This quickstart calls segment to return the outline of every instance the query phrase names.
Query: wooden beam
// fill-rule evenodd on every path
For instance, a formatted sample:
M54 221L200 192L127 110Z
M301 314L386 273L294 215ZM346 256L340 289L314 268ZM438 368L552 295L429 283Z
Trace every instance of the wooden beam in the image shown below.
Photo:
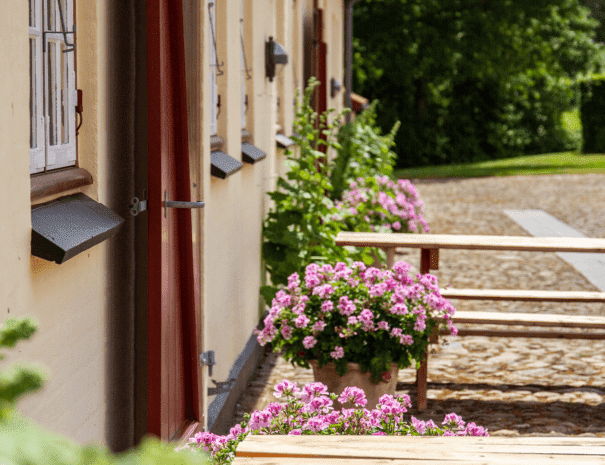
M599 329L605 329L605 317L595 316L567 315L539 314L514 313L496 312L481 312L469 311L467 312L456 312L453 318L454 324L493 324L508 325L535 326L568 328Z
M605 292L562 291L527 290L475 289L458 289L444 288L440 290L441 295L449 299L472 300L513 301L522 301L539 302L543 301L552 302L575 302L592 303L605 302Z
M335 243L339 246L376 247L397 247L431 249L501 250L543 252L570 252L593 253L605 253L605 239L597 238L572 238L550 237L506 236L462 235L417 234L395 233L372 233L350 232L338 232Z

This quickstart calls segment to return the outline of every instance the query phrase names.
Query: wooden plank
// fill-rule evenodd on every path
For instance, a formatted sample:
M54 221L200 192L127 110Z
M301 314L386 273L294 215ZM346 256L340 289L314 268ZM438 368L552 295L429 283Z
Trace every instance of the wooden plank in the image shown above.
M312 440L307 436L249 436L237 447L237 457L258 457L330 459L411 459L422 459L426 461L454 461L485 460L485 463L499 463L523 460L527 463L547 463L549 458L559 458L574 463L584 458L601 460L605 452L605 438L571 438L567 437L553 438L548 437L544 438L460 437L455 438L437 437L377 436L313 436Z
M345 458L312 458L290 457L236 457L232 464L237 465L331 465L361 464L376 465L425 465L430 462L422 458L391 459ZM570 465L570 457L562 456L548 456L540 455L536 456L512 457L508 456L494 456L487 459L478 458L459 460L455 459L431 461L431 463L442 465L525 465L533 463L556 465ZM600 458L574 456L573 463L578 463L584 465L602 465L604 461Z
M605 239L597 238L579 238L508 236L466 235L411 234L399 233L372 233L350 232L339 232L336 238L336 245L341 246L374 247L397 247L431 249L499 250L545 252L569 252L592 253L605 253Z
M549 331L514 330L499 330L477 329L458 329L458 336L470 336L493 337L512 337L535 338L562 339L572 339L595 340L605 340L605 333L576 333ZM446 331L441 333L445 335Z
M567 315L537 314L518 313L461 311L455 313L452 321L456 324L492 324L511 325L534 326L575 328L592 329L605 329L605 317L595 316Z
M539 302L543 301L554 302L582 302L586 303L601 302L605 302L605 292L565 291L525 290L478 289L460 289L444 288L440 290L441 295L449 299L471 300L516 301L528 301Z

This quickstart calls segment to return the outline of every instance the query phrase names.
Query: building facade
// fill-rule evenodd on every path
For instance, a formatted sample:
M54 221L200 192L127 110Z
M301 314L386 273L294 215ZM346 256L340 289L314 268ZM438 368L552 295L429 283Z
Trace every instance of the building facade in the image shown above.
M275 139L292 133L295 91L313 74L323 81L315 102L317 109L343 109L343 92L337 89L343 78L343 0L190 0L178 5L168 0L113 2L102 0L1 0L0 31L2 38L0 85L0 191L6 200L0 204L0 310L6 317L30 316L39 323L38 333L3 362L39 362L49 375L43 389L20 403L22 413L49 428L83 443L103 443L118 451L131 446L149 432L173 440L202 427L222 432L260 352L252 335L261 314L259 288L263 279L261 264L261 226L269 207L267 192L275 188L276 177L285 172L283 149ZM202 209L167 208L169 201L204 201ZM47 222L65 237L67 246L57 246ZM277 62L274 76L267 77L267 60ZM201 352L212 363L211 350L216 364L198 363ZM52 262L53 253L65 253Z

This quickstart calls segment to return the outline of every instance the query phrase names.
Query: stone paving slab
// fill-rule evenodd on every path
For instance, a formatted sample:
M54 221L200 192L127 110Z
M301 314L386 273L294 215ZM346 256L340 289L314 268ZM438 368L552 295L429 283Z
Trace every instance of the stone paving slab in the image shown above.
M605 437L605 341L536 339L470 337L446 338L448 345L436 347L430 357L428 379L428 409L420 414L413 409L409 413L423 419L441 420L446 413L456 412L466 419L488 428L491 434L507 436L520 435L579 435ZM425 216L434 234L528 235L527 231L505 214L503 210L540 209L588 237L605 237L605 175L588 174L583 175L526 176L428 181L414 181L425 205ZM599 291L597 287L570 265L553 253L502 252L442 250L440 254L440 269L434 272L442 286L449 284L454 288L574 290ZM311 370L294 367L276 354L267 352L244 394L239 401L234 423L241 421L243 415L277 400L272 395L272 387L284 378L303 384L313 381ZM459 311L495 311L589 315L605 315L605 304L452 301ZM415 369L399 371L397 390L410 395L415 403ZM414 273L418 271L420 251L410 250L397 257L412 264Z
M586 236L545 212L541 210L504 210L504 213L516 222L534 237L558 237L585 238ZM560 252L556 254L570 264L590 282L600 290L605 292L605 255L601 254L575 253L570 253Z

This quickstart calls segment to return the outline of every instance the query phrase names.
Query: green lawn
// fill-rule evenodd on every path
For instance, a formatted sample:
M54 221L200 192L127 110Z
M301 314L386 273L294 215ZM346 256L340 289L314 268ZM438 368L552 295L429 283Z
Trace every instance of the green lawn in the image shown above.
M460 177L470 178L475 177L498 176L525 175L587 173L605 173L605 154L581 154L574 152L558 153L535 155L457 165L432 166L395 170L394 174L395 178L402 178L406 179Z

